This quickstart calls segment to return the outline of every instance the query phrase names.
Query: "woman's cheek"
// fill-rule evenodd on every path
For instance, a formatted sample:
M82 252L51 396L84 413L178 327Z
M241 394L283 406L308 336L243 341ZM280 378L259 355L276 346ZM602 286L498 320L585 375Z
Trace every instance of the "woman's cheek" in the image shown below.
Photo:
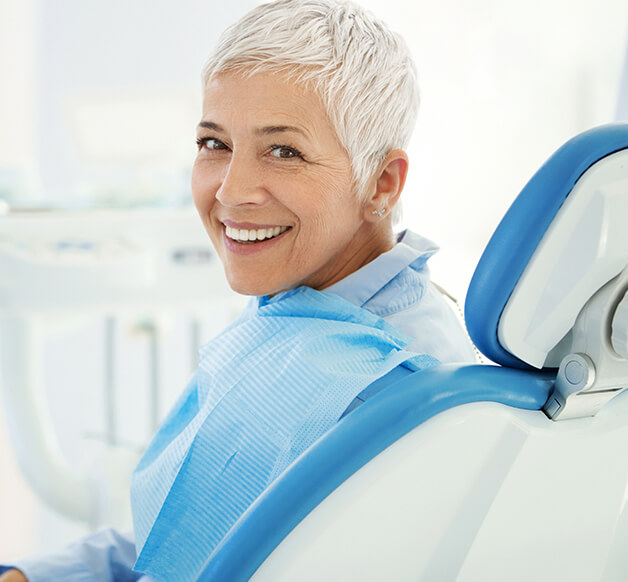
M201 194L201 186L200 171L197 166L196 161L192 169L191 182L191 187L192 197L195 205L200 212L201 209L201 203L202 199Z

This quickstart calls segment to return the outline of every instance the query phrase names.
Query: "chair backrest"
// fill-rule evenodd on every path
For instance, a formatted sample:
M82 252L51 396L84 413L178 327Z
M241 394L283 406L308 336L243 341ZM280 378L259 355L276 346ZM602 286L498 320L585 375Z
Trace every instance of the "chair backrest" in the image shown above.
M494 233L477 266L468 291L465 307L465 319L472 339L478 348L492 360L502 365L519 368L557 367L564 353L547 358L573 327L579 313L593 294L628 265L628 230L623 225L628 218L628 171L621 170L628 161L628 124L608 124L580 134L563 145L534 175L511 206ZM525 281L529 273L536 278ZM533 287L537 293L522 288ZM538 280L536 270L544 280ZM603 223L614 219L615 224Z
M477 267L468 292L465 311L470 335L482 352L504 366L545 369L558 368L556 387L544 410L551 418L562 419L593 415L628 385L628 228L628 124L610 124L584 132L564 144L532 178L512 205L496 230Z

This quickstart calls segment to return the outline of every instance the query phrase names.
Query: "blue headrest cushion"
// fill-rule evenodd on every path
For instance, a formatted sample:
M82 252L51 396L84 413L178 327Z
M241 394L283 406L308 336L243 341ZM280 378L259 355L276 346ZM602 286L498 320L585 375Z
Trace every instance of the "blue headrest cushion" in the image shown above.
M556 214L580 177L594 164L605 157L628 147L628 124L608 124L587 131L573 138L556 151L531 179L510 207L489 242L477 266L467 294L465 306L465 318L470 336L480 351L493 361L505 366L528 369L532 367L507 351L500 345L498 337L498 326L501 315L521 275Z

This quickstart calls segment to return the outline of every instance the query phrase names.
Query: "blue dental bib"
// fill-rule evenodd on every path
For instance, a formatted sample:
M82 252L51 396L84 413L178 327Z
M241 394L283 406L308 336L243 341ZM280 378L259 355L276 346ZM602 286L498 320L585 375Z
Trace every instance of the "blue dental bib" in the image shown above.
M195 581L203 566L224 535L265 488L310 445L336 423L351 401L367 386L401 364L414 371L438 363L432 356L411 354L404 349L412 340L377 316L333 294L302 287L273 297L256 298L235 323L201 349L198 371L151 442L134 473L131 490L138 559L134 568L159 580Z

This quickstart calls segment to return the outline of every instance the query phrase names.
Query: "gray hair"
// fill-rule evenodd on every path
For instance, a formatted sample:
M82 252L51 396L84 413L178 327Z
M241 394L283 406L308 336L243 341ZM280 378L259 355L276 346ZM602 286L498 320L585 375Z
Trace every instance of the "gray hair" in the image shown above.
M205 85L220 72L237 71L247 75L264 72L279 73L314 90L320 98L339 139L351 161L355 188L360 195L388 152L394 149L407 147L415 124L419 101L416 68L404 40L368 11L349 1L325 0L278 0L256 7L223 33L202 72Z

